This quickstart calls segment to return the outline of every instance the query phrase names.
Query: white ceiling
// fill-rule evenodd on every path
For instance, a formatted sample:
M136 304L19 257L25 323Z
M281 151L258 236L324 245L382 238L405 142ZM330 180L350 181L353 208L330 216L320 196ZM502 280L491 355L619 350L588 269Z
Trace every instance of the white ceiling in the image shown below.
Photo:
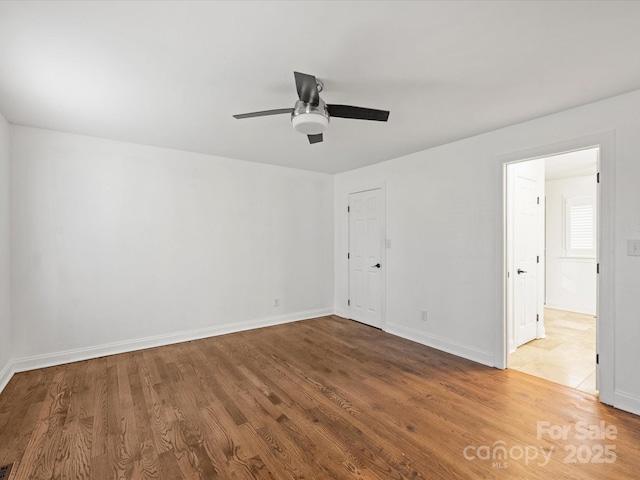
M597 172L598 148L590 148L556 155L545 158L545 180L548 181L592 175L595 176Z
M640 88L640 2L589 1L473 2L458 1L222 2L0 1L0 111L11 123L331 173L346 171ZM236 120L231 114L293 106L296 99L293 70L313 74L325 82L324 101L391 110L388 124L333 118L323 143L310 145L303 135L293 132L288 115Z

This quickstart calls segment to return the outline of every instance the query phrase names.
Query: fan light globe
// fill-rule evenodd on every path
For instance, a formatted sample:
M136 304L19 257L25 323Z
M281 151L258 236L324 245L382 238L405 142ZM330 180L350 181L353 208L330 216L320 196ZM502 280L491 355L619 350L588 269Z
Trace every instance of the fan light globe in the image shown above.
M327 130L329 122L328 118L320 114L314 113L302 113L293 117L291 121L294 129L298 132L307 135L315 135L323 133Z

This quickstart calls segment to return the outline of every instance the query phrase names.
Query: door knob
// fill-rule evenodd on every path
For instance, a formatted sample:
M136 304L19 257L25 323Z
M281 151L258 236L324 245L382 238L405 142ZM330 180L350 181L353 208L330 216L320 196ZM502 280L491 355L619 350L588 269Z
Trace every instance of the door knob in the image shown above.
M527 273L526 271L519 268L518 270L517 268L517 272L518 274Z
M380 263L376 263L378 264L372 266L372 268L381 268L381 264Z

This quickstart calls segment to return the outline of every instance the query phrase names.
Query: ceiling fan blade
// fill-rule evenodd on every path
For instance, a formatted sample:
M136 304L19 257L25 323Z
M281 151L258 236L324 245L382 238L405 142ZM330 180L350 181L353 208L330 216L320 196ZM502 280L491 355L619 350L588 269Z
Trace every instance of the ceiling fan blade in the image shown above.
M323 135L321 132L320 134L308 135L309 143L311 144L318 143L323 141Z
M316 107L319 103L319 95L317 83L315 76L294 71L297 92L300 100Z
M365 120L380 121L387 122L390 111L366 108L346 105L327 104L327 108L330 116L336 117Z
M262 111L233 115L234 118L239 119L258 117L265 116L281 114L293 114L293 108L287 108L285 109L278 109Z

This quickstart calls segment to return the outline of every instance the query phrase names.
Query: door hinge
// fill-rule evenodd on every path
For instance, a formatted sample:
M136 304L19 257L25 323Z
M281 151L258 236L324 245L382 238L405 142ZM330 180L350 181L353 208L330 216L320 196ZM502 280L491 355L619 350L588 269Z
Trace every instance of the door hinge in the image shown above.
M539 322L539 314L536 314L536 322Z
M348 212L350 212L350 206L348 206L347 209Z
M540 263L539 262L540 257L539 256L535 257L537 258L536 263Z
M347 256L348 259L350 259L350 253L348 253Z
M596 273L599 274L599 263L597 263L596 268Z
M348 302L348 306L350 306L350 299L348 299L347 304Z
M599 354L596 354L596 364L599 365Z
M598 172L597 175L597 183L600 183L600 172Z
M537 204L540 204L540 198L538 195L537 200Z

